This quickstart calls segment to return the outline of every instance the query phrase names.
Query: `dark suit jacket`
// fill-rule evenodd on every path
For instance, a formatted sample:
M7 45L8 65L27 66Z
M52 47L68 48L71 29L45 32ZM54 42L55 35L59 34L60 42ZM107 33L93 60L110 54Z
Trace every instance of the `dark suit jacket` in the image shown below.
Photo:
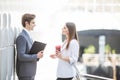
M36 72L37 60L37 55L35 54L30 55L29 52L32 46L32 42L33 43L28 34L25 30L22 30L22 31L17 38L16 41L17 56L16 66L16 70L18 77L23 77L28 76L26 77L31 77L35 76Z

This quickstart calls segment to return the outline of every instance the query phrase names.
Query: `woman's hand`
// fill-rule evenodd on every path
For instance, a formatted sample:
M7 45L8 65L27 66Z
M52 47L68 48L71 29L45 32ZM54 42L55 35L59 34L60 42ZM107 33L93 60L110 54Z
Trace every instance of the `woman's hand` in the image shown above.
M57 58L58 58L65 61L70 62L69 57L66 56L66 57L62 55L63 54L59 51L56 51L56 54Z
M50 57L54 59L57 58L62 58L61 52L58 50L57 49L55 54L51 54Z
M61 59L62 57L62 55L60 51L56 50L56 56Z
M57 58L56 54L51 54L50 57L54 59Z

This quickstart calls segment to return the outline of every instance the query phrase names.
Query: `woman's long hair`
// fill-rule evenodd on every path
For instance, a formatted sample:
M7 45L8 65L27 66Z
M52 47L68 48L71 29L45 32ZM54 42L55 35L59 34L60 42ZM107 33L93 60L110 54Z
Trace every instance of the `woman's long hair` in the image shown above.
M72 39L76 39L78 42L78 36L76 30L76 25L72 22L67 22L66 24L66 28L67 27L69 32L68 37L68 42L66 48L67 49L68 49L70 42Z

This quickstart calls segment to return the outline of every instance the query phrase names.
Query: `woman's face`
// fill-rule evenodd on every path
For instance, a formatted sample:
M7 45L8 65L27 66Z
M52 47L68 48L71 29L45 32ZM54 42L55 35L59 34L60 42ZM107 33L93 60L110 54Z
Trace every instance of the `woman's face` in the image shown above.
M62 34L67 36L69 33L68 29L65 25L62 29Z

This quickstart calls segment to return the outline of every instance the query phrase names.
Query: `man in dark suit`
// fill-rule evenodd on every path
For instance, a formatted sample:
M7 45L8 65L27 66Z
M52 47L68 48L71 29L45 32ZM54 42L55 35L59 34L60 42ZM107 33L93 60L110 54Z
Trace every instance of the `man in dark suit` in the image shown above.
M32 46L33 42L32 38L31 40L30 31L35 27L35 23L34 18L35 20L35 15L33 14L27 14L29 13L25 14L22 16L22 21L23 29L22 31L17 38L16 41L17 57L16 65L16 69L17 75L19 80L34 80L36 72L37 63L38 59L43 57L43 51L41 51L35 54L29 54L29 52Z

